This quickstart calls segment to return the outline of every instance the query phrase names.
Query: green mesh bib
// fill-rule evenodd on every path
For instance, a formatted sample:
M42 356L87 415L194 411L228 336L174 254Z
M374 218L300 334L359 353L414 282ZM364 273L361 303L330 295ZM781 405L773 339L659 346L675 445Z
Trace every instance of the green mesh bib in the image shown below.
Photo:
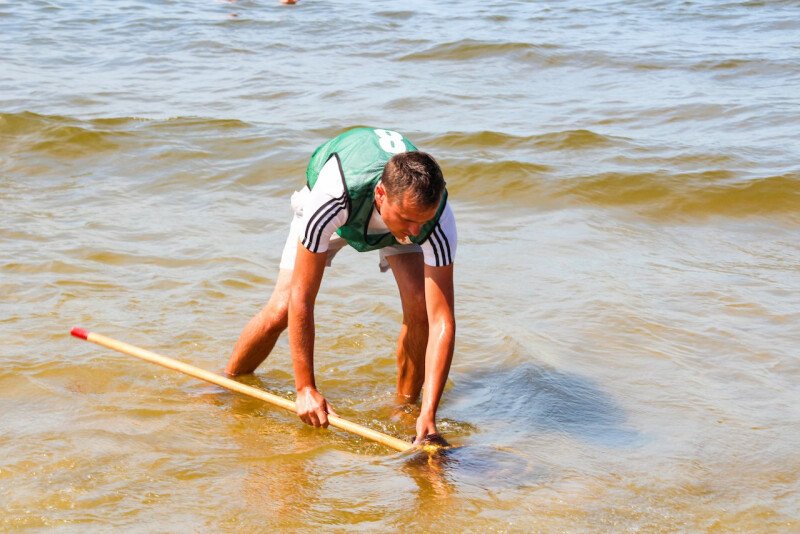
M385 165L394 154L418 150L412 143L395 131L362 127L349 130L323 144L315 150L311 157L306 173L307 182L309 189L313 188L324 165L332 158L337 159L347 197L349 217L345 224L336 232L358 251L364 252L398 244L396 238L389 232L382 234L368 234L367 230L374 203L374 190L381 177ZM445 207L447 194L445 190L434 218L424 225L419 235L409 237L413 243L421 244L427 239L437 223Z

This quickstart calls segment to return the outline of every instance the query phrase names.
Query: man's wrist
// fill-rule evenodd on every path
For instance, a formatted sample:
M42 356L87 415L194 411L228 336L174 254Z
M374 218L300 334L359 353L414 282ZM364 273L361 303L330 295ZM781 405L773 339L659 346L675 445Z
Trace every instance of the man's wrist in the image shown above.
M420 413L420 417L426 417L432 420L435 419L436 412L437 410L437 406L435 406L426 399L424 397L421 406Z
M418 421L429 422L434 422L436 414L435 409L434 411L422 409L418 417Z
M312 383L312 384L305 383L305 384L297 386L296 387L296 393L300 394L301 393L307 389L316 390L316 386Z

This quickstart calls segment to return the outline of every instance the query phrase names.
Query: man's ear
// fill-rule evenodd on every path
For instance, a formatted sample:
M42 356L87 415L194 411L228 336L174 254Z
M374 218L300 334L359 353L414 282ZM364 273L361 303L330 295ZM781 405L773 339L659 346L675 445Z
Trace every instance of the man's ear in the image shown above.
M375 200L378 205L382 204L386 196L385 188L380 180L375 187Z

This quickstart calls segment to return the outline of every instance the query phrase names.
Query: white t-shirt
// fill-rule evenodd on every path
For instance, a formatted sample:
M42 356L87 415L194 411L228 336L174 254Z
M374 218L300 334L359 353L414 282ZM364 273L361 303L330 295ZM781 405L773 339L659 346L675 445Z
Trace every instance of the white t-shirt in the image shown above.
M337 229L346 223L349 215L343 181L336 158L332 158L322 167L313 188L303 201L301 230L299 235L303 246L311 252L324 252L328 250L328 246ZM455 218L448 202L430 236L419 246L423 252L425 264L432 266L445 266L454 262L457 248L457 236ZM385 234L389 230L374 205L368 227L368 234Z

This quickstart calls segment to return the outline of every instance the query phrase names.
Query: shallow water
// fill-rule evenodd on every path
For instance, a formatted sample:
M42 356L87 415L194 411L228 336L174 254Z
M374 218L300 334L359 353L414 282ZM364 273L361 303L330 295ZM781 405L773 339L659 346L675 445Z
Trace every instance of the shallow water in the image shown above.
M668 531L795 531L800 529L800 352L800 149L800 9L795 2L592 2L332 3L304 0L292 7L270 2L0 2L0 411L0 529L35 528L177 530L269 530ZM289 218L288 196L303 183L306 160L318 143L348 127L367 124L401 130L442 163L458 220L460 240L456 267L458 338L451 379L439 412L441 429L458 448L438 458L399 455L341 432L305 429L293 415L68 336L75 324L219 372L241 328L271 292ZM342 252L323 283L317 314L317 381L341 415L401 438L413 434L414 412L393 407L394 341L401 314L391 276L378 273L376 256ZM247 383L291 397L293 386L286 340Z

